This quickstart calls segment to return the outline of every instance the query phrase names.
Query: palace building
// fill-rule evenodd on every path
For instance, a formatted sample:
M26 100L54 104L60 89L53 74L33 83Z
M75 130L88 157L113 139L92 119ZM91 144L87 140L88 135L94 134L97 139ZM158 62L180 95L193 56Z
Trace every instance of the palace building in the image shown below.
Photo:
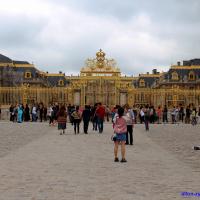
M85 65L80 71L80 76L67 76L61 72L53 74L39 70L32 64L26 61L16 61L0 54L0 105L7 105L19 103L30 104L42 102L47 105L52 103L69 104L84 106L85 104L92 105L97 102L102 102L103 105L113 106L117 104L123 105L127 103L130 105L143 105L147 104L157 106L175 106L181 104L185 106L191 104L198 106L200 103L200 59L196 59L185 61L181 64L179 61L176 65L171 66L167 72L158 73L157 69L153 69L152 73L140 74L137 76L122 76L121 72L114 59L110 59L106 58L106 54L101 50L96 53L96 58L86 60Z

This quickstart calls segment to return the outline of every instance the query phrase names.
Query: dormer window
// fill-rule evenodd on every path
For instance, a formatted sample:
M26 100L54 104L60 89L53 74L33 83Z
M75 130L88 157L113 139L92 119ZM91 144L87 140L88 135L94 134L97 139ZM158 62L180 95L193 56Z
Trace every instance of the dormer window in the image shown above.
M172 74L172 80L179 80L179 77L177 72L175 70Z
M145 83L144 79L140 79L139 84L140 87L145 87Z
M64 86L64 81L63 80L59 80L58 83L59 86Z
M32 77L31 72L25 72L25 78L27 78L27 79Z
M188 79L191 80L195 80L195 75L194 71L190 71L189 74L189 75Z

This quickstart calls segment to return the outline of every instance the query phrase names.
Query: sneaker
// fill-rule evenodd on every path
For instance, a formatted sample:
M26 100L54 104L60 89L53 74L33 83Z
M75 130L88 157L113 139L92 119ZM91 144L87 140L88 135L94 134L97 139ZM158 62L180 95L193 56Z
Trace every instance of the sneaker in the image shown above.
M114 162L119 162L119 160L120 159L116 158L115 157Z
M127 162L127 160L125 159L123 159L119 162Z

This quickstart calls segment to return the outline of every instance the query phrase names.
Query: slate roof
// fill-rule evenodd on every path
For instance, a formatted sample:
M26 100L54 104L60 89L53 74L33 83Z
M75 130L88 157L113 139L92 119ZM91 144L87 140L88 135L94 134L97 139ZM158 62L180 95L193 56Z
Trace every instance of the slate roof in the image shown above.
M0 55L0 63L12 63L12 60L9 58L1 54Z
M187 61L183 61L183 65L186 66L196 65L200 65L200 59L196 58L194 59L192 59Z
M172 80L172 74L173 72L177 72L177 73L179 77L179 81L180 79L184 80L182 79L187 79L189 75L190 72L193 71L198 79L200 78L200 69L193 69L191 66L191 69L181 69L181 68L179 69L175 68L177 69L172 69L172 68L164 75L164 79L168 80L173 82L175 80Z
M159 77L155 77L148 75L150 76L143 76L145 77L141 76L141 78L139 75L139 78L137 80L133 81L133 85L137 88L140 88L140 84L139 84L141 79L143 79L145 82L145 87L152 87L157 79L158 81L159 79ZM143 88L142 86L141 88Z
M14 64L31 64L29 62L25 61L13 61Z
M60 80L63 80L64 82L64 86L67 86L68 85L70 81L66 79L64 75L63 76L57 75L58 76L54 75L56 76L47 76L47 80L49 85L52 87L59 86L59 84L58 84Z
M26 72L31 72L31 77L34 78L38 78L38 73L39 73L35 67L23 68L25 67L18 67L15 69L19 72L23 73L24 74Z

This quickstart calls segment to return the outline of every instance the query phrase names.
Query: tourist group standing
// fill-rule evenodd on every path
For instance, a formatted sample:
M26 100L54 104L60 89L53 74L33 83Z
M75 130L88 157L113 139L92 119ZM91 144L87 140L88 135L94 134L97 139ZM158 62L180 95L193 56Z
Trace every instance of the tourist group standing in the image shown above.
M30 121L35 122L39 119L41 123L44 119L45 122L47 119L47 107L44 106L43 103L39 103L41 104L33 104L31 108L27 103L25 107L23 106L25 105L21 104L11 105L9 109L10 115L10 121L21 123L24 121L26 122Z
M142 106L138 109L136 109L136 113L139 113L139 117L140 123L144 123L145 125L145 129L148 130L149 130L149 123L153 123L152 124L156 123L160 124L161 123L169 123L176 124L181 122L184 123L188 124L190 123L194 125L198 123L198 120L200 120L200 106L198 110L195 106L191 104L186 107L181 106L183 105L169 107L169 109L165 104L163 108L160 106L159 105L157 109L155 109L154 106L145 105L147 106Z

